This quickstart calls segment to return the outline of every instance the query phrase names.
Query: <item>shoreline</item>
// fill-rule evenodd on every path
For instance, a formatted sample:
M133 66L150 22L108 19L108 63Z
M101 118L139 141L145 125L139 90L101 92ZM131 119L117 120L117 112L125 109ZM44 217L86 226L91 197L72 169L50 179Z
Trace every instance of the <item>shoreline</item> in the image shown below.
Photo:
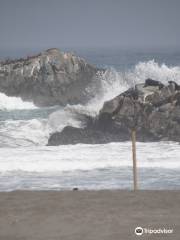
M5 240L68 240L105 240L138 239L139 237L135 235L134 230L138 225L144 228L173 228L173 234L147 234L143 236L147 239L179 239L180 231L180 191L176 190L139 190L135 192L131 190L99 190L57 191L23 191L19 190L10 192L0 192L0 239Z

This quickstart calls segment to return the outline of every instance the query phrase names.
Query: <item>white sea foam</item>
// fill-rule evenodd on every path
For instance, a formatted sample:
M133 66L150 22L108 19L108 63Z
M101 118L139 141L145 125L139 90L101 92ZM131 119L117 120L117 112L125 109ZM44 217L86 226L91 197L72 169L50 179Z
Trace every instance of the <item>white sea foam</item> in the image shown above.
M47 123L47 119L34 119L30 120L18 120L16 121L10 120L3 122L1 122L0 127L0 146L3 147L7 146L12 147L16 147L20 146L25 147L29 146L46 145L48 140L48 138L50 131L49 127Z
M17 97L10 97L4 94L5 93L0 93L0 110L11 110L28 109L33 109L37 108L33 103L29 102L24 102L21 98Z
M82 126L80 119L77 118L77 112L75 113L66 107L66 108L58 110L52 113L49 117L48 121L49 129L54 132L55 131L60 131L65 127L67 126L80 127Z
M180 84L180 67L178 66L168 66L165 64L159 64L153 60L146 62L141 62L136 65L134 71L130 72L131 78L134 78L136 83L140 82L144 82L145 79L150 78L160 81L165 84L167 84L169 80L170 81L176 81L176 83Z
M8 174L19 171L22 172L27 172L36 174L40 173L52 175L66 171L70 172L78 170L85 171L100 169L127 167L132 167L131 144L130 142L124 142L120 143L113 143L97 145L85 145L81 144L55 147L50 147L48 146L44 147L12 148L14 149L4 148L0 148L0 174ZM152 143L137 143L137 166L140 168L155 168L176 169L180 169L179 154L180 156L180 146L178 143L170 142L156 142Z
M131 142L123 142L121 143L113 143L97 145L85 145L81 144L55 147L45 146L10 148L0 148L0 191L9 191L18 189L39 190L54 190L71 189L75 187L82 189L95 189L132 188L133 184L132 179L132 167ZM142 143L137 142L137 149L138 184L140 188L151 189L180 189L179 179L180 165L179 159L180 151L180 145L174 142Z

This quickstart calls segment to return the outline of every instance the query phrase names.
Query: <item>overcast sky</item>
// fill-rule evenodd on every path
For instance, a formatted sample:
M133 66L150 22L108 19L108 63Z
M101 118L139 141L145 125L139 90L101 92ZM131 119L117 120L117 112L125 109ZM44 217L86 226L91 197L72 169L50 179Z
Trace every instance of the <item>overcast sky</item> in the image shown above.
M180 46L180 0L0 0L0 49L13 48L27 48L66 47L119 47L171 47L176 47Z

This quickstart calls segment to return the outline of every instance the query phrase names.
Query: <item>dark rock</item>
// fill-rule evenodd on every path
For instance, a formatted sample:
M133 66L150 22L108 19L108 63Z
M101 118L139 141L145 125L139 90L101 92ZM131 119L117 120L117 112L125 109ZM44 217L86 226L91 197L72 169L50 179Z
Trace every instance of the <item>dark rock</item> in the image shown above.
M176 106L180 106L180 92L179 92L175 94L174 99L176 102Z
M133 128L135 128L139 134L138 140L143 138L139 137L145 134L145 138L151 140L159 140L164 139L171 140L180 141L180 126L179 122L180 118L180 92L175 84L173 89L171 81L168 86L160 85L162 84L157 81L147 79L143 89L141 85L136 85L136 89L138 92L138 99L133 98L133 90L129 90L132 94L127 95L121 94L117 97L107 102L105 102L103 108L101 109L99 118L101 118L101 115L107 113L111 116L113 123L123 126L124 130L126 128L130 130Z
M32 101L39 106L64 105L68 103L72 104L85 103L90 97L86 91L87 86L96 78L96 73L100 70L95 67L85 62L85 60L74 55L75 54L61 52L57 49L50 49L35 56L29 57L25 59L11 60L5 61L0 63L0 91L10 96L20 96L23 100Z
M157 81L149 78L145 80L145 84L144 87L153 86L158 86L159 88L160 89L164 87L164 83L163 85L160 81Z
M176 91L180 91L180 86L174 81L168 81L169 84L173 86Z
M59 145L74 144L82 143L87 144L99 144L111 142L111 141L116 142L121 140L121 141L126 139L127 141L127 135L123 135L125 134L123 132L119 134L119 132L113 133L115 132L112 133L108 131L104 131L96 129L86 128L77 128L69 126L67 126L61 131L63 132L57 132L51 135L48 142L48 145L53 146Z

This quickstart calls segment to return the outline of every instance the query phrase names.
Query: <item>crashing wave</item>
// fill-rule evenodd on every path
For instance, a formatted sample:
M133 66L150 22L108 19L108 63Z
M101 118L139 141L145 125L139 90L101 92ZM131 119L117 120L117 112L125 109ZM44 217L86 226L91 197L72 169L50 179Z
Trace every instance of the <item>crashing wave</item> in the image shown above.
M174 67L170 67L164 64L159 64L152 60L151 61L138 63L134 68L124 72L117 71L112 68L103 73L99 73L95 83L94 81L87 89L94 97L85 105L78 104L76 105L68 105L49 115L49 119L42 120L14 121L6 122L0 133L2 137L0 145L2 146L4 140L4 145L15 146L44 145L47 144L48 137L50 133L62 130L65 126L83 127L86 116L96 117L105 102L113 98L126 90L135 84L143 82L145 79L150 78L161 81L162 83L167 84L170 79L180 84L180 67L176 66ZM27 109L37 108L32 103L28 102L24 102L19 98L13 97L9 97L4 94L0 93L0 110Z
M0 93L0 110L12 110L29 109L33 109L38 108L31 102L24 102L21 98L17 97L10 97L4 94L5 93Z
M128 71L124 72L117 71L113 68L108 69L104 73L100 72L98 76L94 82L86 90L94 97L85 105L80 104L74 105L68 105L63 109L57 112L52 114L49 121L50 125L54 125L54 130L61 130L64 125L66 118L66 126L72 126L77 127L81 126L82 118L77 116L88 116L95 117L97 116L105 101L111 100L112 99L136 84L145 82L143 81L148 78L154 79L160 81L164 84L168 84L168 81L174 81L180 85L180 67L177 66L173 67L168 67L167 65L163 64L160 65L153 60L146 62L140 62L132 69Z
M144 82L145 79L149 78L157 80L163 83L163 84L167 84L169 80L170 81L174 81L179 84L180 84L180 66L168 66L165 64L159 64L153 60L146 62L141 62L137 64L132 72L131 71L127 73L127 77L130 79L134 79L135 83Z
M50 130L46 119L34 119L30 120L19 120L15 121L11 120L0 122L0 137L1 135L0 142L0 146L3 147L14 147L25 146L23 147L31 146L36 145L34 146L41 145L46 145L49 134L51 130Z
M97 114L102 107L105 101L108 101L125 91L129 88L134 86L135 84L142 83L149 78L157 80L161 82L166 85L170 81L174 81L178 84L180 84L180 66L170 67L165 64L159 64L153 60L146 62L139 62L134 68L129 70L125 72L120 71L116 71L114 68L108 69L105 73L101 73L98 78L99 82L99 89L96 89L92 86L89 87L88 91L94 91L94 98L90 100L88 104L85 107L88 109L93 109Z

